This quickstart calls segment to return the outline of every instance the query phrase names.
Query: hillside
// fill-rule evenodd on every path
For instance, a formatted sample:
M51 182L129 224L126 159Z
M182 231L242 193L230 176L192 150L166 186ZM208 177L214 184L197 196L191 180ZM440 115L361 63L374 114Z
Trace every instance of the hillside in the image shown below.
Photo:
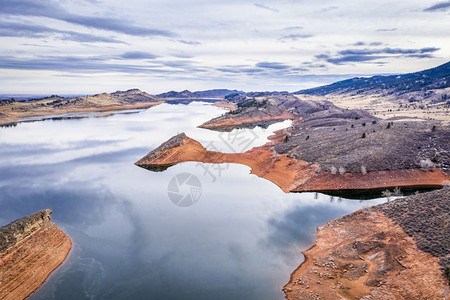
M156 95L156 97L161 98L216 98L223 98L229 95L243 93L237 90L219 89L211 89L213 90L198 91L192 92L188 90L180 91L182 92L171 91L164 93Z
M150 107L163 102L161 100L145 92L135 89L131 89L126 91L117 91L109 94L107 93L97 94L92 96L72 97L65 98L55 95L48 97L36 99L31 99L26 101L4 100L0 101L0 124L5 124L17 121L23 118L29 117L53 115L63 114L77 112L94 112L118 110Z
M299 91L293 94L325 95L335 93L341 93L375 91L383 90L392 93L401 93L417 91L425 91L437 89L441 89L450 87L450 61L444 64L427 70L412 73L386 76L375 76L367 78L359 78L359 77L337 82L332 84Z

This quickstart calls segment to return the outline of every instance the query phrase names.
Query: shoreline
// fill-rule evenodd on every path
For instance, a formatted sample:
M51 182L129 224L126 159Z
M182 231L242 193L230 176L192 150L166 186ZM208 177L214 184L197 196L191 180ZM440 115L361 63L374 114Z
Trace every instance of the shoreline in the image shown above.
M193 161L207 163L237 163L251 167L251 173L274 183L285 192L321 192L325 191L336 192L348 190L357 191L365 191L394 188L396 187L410 189L434 188L443 187L449 184L450 178L439 169L425 171L417 169L412 169L388 171L373 171L366 174L358 173L331 174L327 171L316 171L316 164L288 157L283 154L275 154L270 149L270 143L260 147L256 147L244 153L223 153L206 150L200 143L184 135L184 133L174 137L139 160L135 164L150 170L163 170L169 167L182 162Z
M25 299L40 287L48 278L67 258L71 252L73 244L71 240L50 218L51 210L45 210L12 222L4 226L0 230L0 283L0 299Z
M383 299L443 299L450 291L447 280L443 275L441 269L443 265L441 258L446 257L437 255L425 245L417 242L422 238L421 228L405 230L410 222L422 222L431 216L425 216L420 212L408 221L408 216L393 216L392 213L409 205L418 209L426 202L432 199L436 199L430 210L436 212L430 218L440 218L448 200L449 188L436 191L394 200L391 202L359 210L328 222L317 228L315 244L303 252L304 260L290 275L289 281L282 289L288 300L307 299L359 299L363 297L368 300ZM448 232L448 228L441 224L436 228L431 229L437 232ZM444 247L445 242L440 241Z
M164 101L160 101L154 102L132 104L118 105L114 105L102 107L93 107L61 109L56 109L52 111L44 112L39 112L27 111L19 114L15 113L12 115L6 115L0 116L0 126L6 126L21 123L35 121L33 120L21 120L27 118L52 118L53 115L56 118L61 115L68 114L73 114L75 115L71 117L75 118L77 117L75 114L80 113L95 113L110 112L114 112L133 109L146 109L164 103Z

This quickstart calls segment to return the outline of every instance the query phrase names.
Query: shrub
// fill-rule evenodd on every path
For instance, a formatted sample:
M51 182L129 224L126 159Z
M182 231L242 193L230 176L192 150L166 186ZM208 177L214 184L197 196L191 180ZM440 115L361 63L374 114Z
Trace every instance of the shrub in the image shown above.
M354 124L351 124L351 128L354 128Z
M432 132L435 132L436 131L436 127L437 126L433 125L432 130Z
M332 173L333 175L337 173L337 168L334 166L332 166L330 170L331 171L331 175Z
M391 128L391 123L389 121L386 127L387 129Z
M371 124L377 124L377 121L375 120L371 122L373 123Z
M394 196L402 196L403 194L400 189L399 187L395 187L393 193Z
M315 168L315 172L318 173L320 173L322 170L321 166L319 165L321 164L316 164Z
M308 135L305 140L309 140L310 136Z
M366 133L363 133L361 137L362 138L366 138Z
M366 123L364 122L363 121L362 126L366 126Z
M427 158L427 159L420 160L420 163L421 169L425 170L429 170L434 168L434 164L431 160Z
M366 165L361 165L361 172L363 175L367 174L367 170L365 166Z

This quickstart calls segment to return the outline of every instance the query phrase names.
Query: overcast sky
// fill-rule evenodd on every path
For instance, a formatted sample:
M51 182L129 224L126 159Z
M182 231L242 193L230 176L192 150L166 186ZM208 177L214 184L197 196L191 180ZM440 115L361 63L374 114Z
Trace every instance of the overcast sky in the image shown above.
M120 89L139 88L150 93L187 89L194 90L217 88L241 89L246 91L265 90L283 90L294 91L355 76L411 72L436 66L450 60L450 1L418 0L339 1L323 0L264 0L258 1L214 0L0 0L0 93L45 93L53 94L110 92Z

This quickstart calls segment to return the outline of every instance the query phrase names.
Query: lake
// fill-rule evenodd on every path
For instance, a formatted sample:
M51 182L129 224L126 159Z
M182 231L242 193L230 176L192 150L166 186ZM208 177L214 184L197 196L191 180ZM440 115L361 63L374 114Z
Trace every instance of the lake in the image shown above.
M20 123L16 127L0 128L0 226L13 220L46 208L53 209L52 219L72 238L74 246L68 258L29 299L285 299L281 289L288 282L290 274L304 259L301 253L314 243L316 228L328 221L361 208L383 202L383 198L363 201L345 199L314 193L285 194L274 184L249 173L249 167L233 164L216 165L188 162L173 166L163 172L153 172L137 167L133 163L175 134L182 132L202 142L208 149L226 152L240 152L265 143L271 132L290 125L289 121L272 125L266 130L261 128L236 130L231 133L221 133L195 127L210 119L223 114L224 110L204 102L194 102L187 104L163 104L146 110L121 112L108 116L93 114L90 118L55 120ZM177 206L169 197L170 193L191 193L193 185L181 185L177 180L185 176L195 179L195 204L185 207ZM173 191L173 182L180 184L180 190Z

